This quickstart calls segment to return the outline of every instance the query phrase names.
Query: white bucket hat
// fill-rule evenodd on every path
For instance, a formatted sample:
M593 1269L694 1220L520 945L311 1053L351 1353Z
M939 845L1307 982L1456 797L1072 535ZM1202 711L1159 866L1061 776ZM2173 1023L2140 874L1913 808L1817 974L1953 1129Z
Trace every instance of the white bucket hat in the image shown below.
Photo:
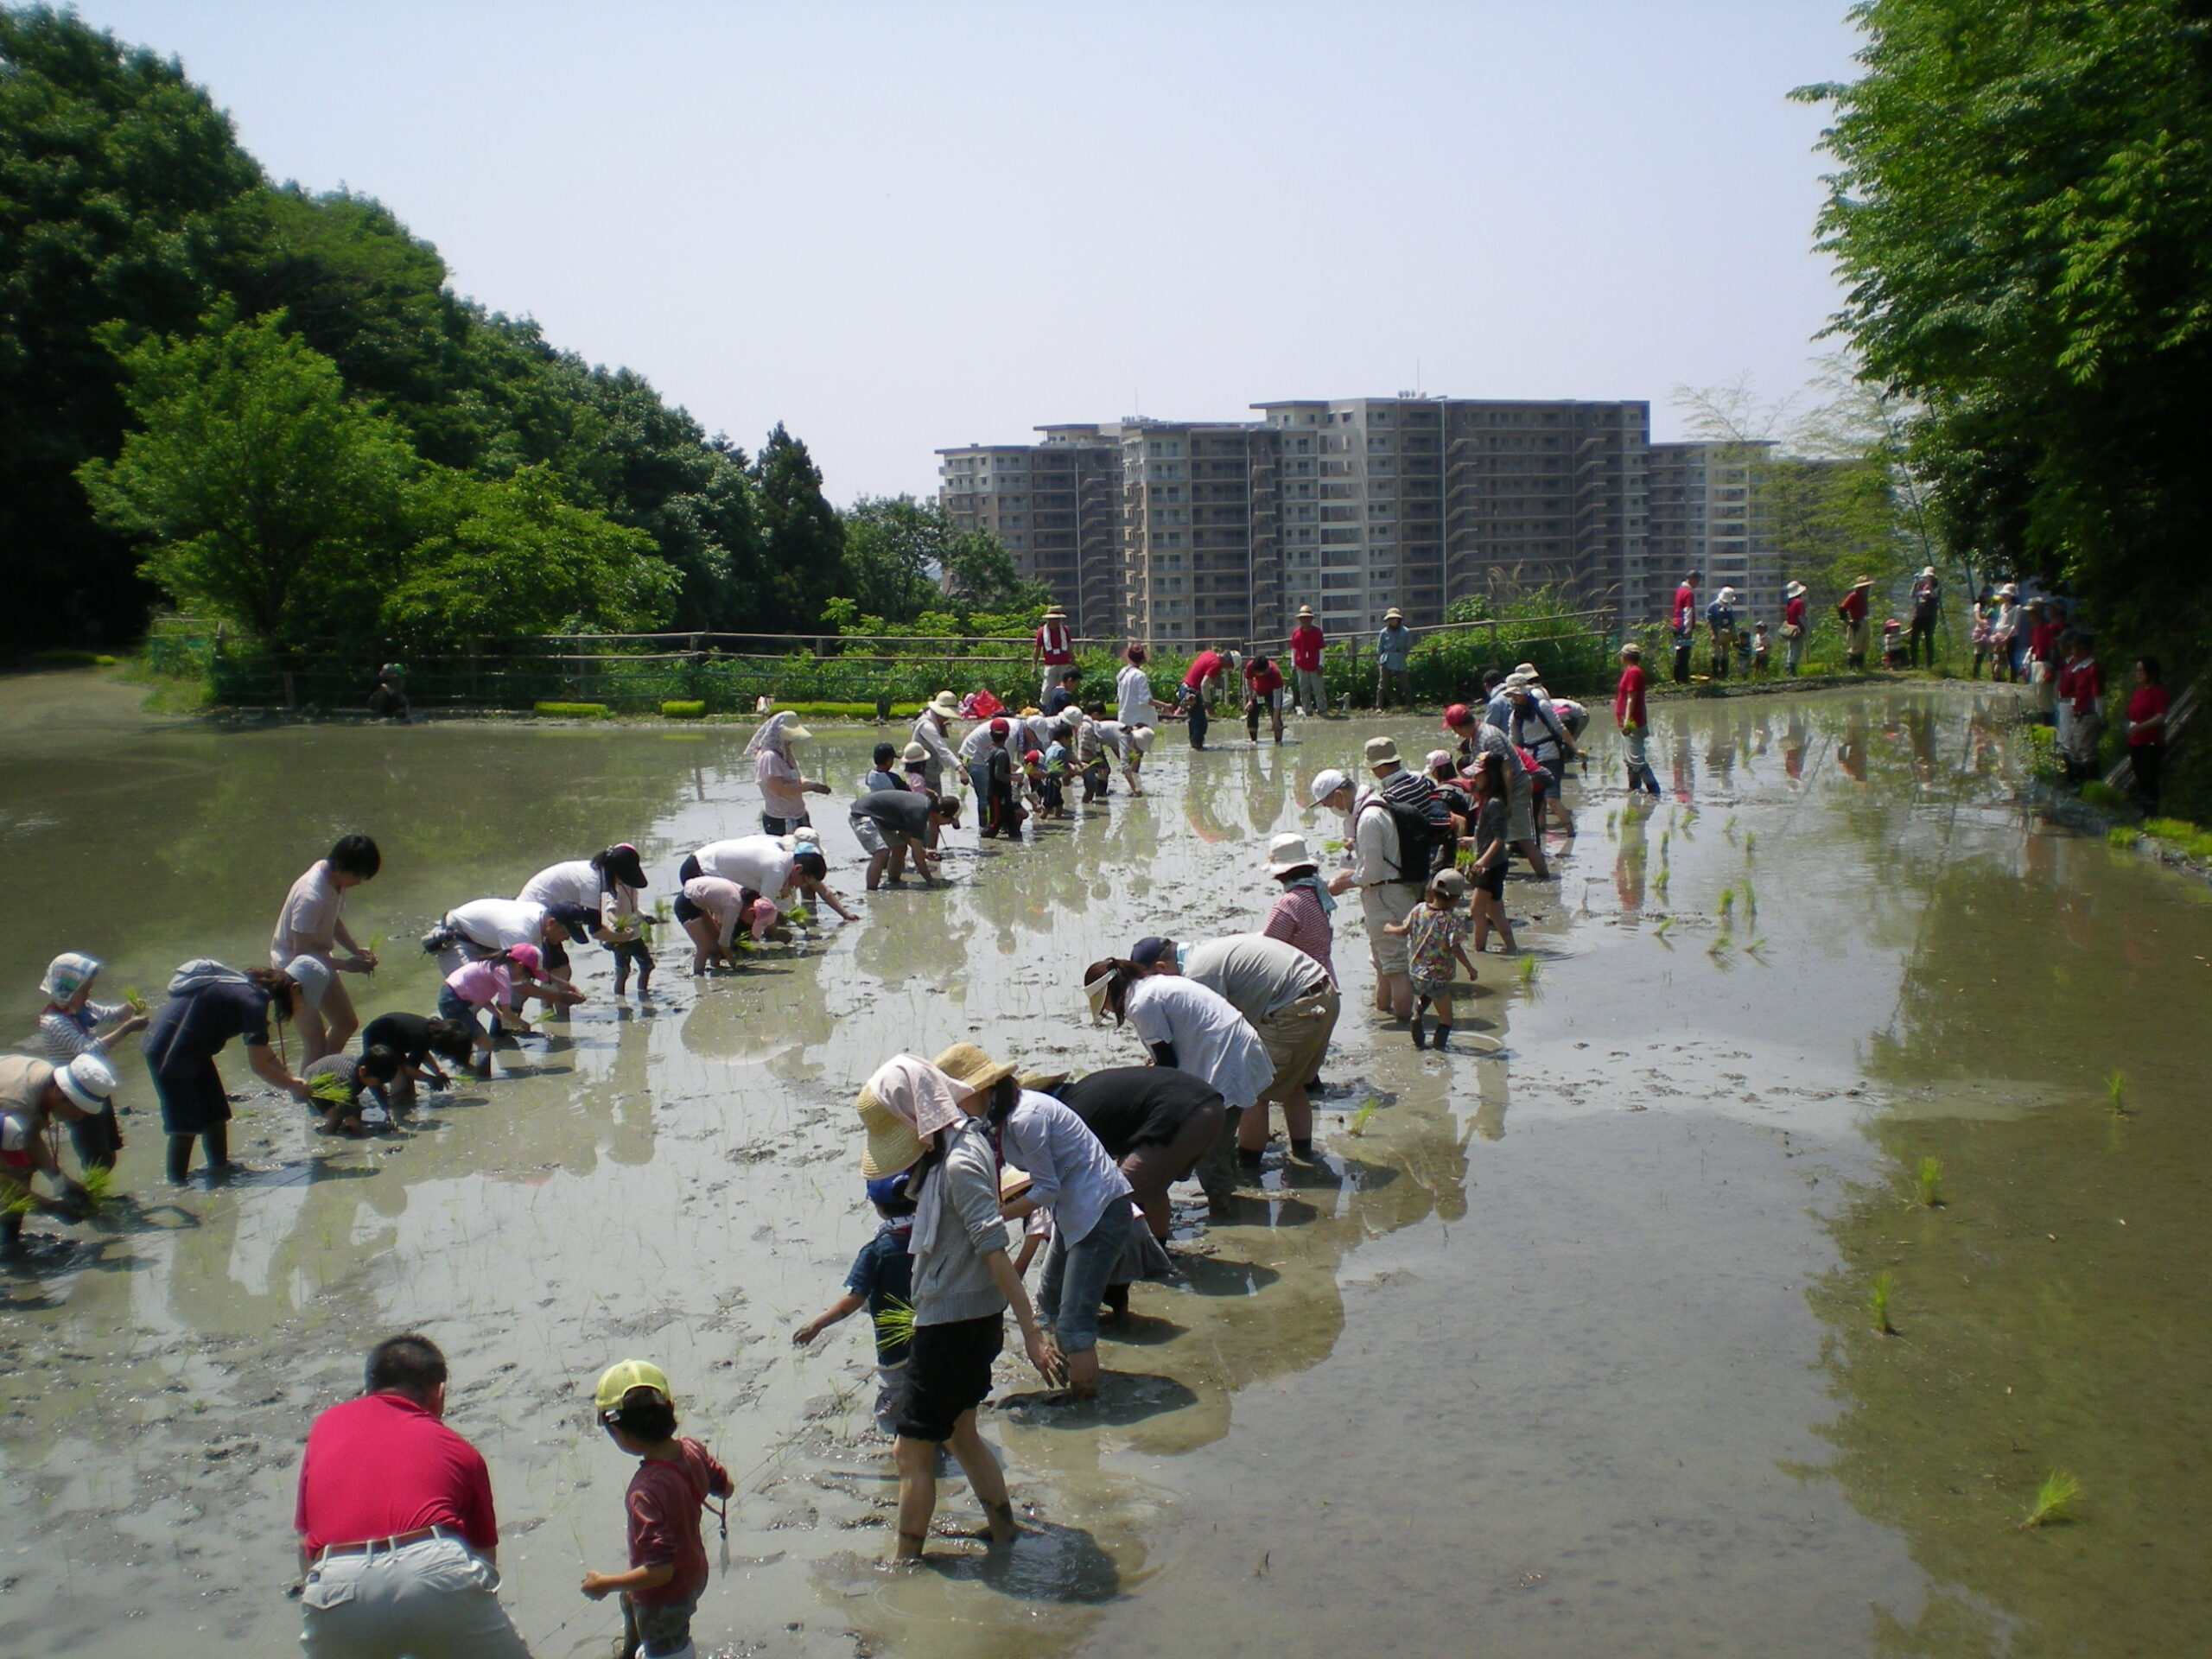
M88 1111L99 1111L118 1087L118 1078L108 1061L100 1054L90 1052L78 1055L67 1065L56 1070L54 1080L74 1103Z
M298 985L307 1007L317 1012L331 982L332 969L317 957L304 955L296 957L284 965L283 969Z
M1305 836L1294 832L1276 836L1271 839L1267 850L1268 874L1278 878L1300 868L1317 868L1317 861L1309 852Z

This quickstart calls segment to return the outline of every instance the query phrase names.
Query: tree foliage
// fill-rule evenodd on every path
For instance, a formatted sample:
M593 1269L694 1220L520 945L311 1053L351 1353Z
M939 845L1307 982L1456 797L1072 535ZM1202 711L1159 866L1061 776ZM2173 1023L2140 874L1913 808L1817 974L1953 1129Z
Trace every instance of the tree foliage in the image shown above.
M334 367L345 415L328 407L329 374L287 359L291 393L311 397L326 439L345 431L398 440L418 486L444 467L490 484L537 474L525 493L543 520L543 493L644 536L674 578L667 619L683 628L741 631L816 626L823 602L839 588L838 530L803 445L783 434L783 453L755 471L742 451L664 401L642 376L592 365L548 344L532 321L504 316L453 294L438 252L371 197L273 185L238 143L230 123L173 60L124 45L68 12L0 5L0 544L9 548L17 603L0 626L0 645L124 639L138 631L157 590L137 575L155 524L111 491L97 513L79 478L119 486L123 475L84 466L119 461L132 415L123 361L137 343L200 336L205 318L281 316L280 332ZM207 544L156 555L148 574L213 575ZM779 492L772 537L759 492L770 476ZM330 593L343 586L326 572L308 588ZM351 575L370 584L389 576L363 565ZM282 631L308 625L288 608Z
M2212 382L2212 17L2197 0L2022 0L1994 7L1967 0L1871 0L1854 14L1866 35L1857 81L1801 89L1799 98L1835 106L1825 145L1838 162L1820 229L1850 287L1838 325L1852 340L1872 382L1920 405L1909 433L1915 467L1932 485L1932 507L1943 535L1989 564L2067 577L2107 611L2152 636L2204 633L2209 606L2204 543L2212 525L2212 408L2203 391Z
M893 498L861 498L844 513L846 594L854 613L868 615L893 626L904 626L944 600L939 578L945 563L950 533L941 504L902 495Z

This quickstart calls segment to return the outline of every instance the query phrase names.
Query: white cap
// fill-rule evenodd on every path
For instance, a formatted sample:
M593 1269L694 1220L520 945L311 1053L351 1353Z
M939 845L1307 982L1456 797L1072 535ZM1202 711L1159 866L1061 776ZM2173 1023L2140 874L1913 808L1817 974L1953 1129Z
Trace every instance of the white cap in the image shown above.
M321 1001L331 982L332 969L315 957L302 955L294 958L283 966L283 969L298 985L307 1007L319 1012Z
M1346 786L1351 781L1344 772L1332 768L1325 769L1316 774L1309 791L1309 807L1318 808L1326 798Z
M73 1103L89 1111L99 1110L118 1088L118 1079L107 1060L101 1054L87 1052L78 1056L67 1065L55 1071L54 1080Z

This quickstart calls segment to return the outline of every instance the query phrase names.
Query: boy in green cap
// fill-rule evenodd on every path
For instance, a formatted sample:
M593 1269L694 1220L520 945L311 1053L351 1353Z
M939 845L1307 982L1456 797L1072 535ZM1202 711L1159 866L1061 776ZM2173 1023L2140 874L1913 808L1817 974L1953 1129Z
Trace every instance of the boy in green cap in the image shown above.
M596 1384L595 1404L600 1422L623 1451L641 1459L626 1493L630 1570L620 1573L586 1573L581 1589L594 1600L620 1592L624 1616L624 1659L691 1659L690 1621L709 1577L709 1565L701 1533L701 1511L709 1496L728 1498L734 1489L728 1472L698 1440L676 1436L677 1419L666 1376L651 1363L628 1359L608 1368Z

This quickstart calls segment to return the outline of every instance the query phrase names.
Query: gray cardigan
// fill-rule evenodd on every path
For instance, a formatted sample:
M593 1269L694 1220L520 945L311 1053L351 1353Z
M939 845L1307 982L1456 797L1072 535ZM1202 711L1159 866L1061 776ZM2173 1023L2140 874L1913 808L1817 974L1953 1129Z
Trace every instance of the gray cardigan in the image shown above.
M934 1325L1000 1314L1007 1305L983 1261L988 1254L1008 1250L1008 1235L1001 1213L996 1157L987 1126L972 1117L944 1132L947 1148L943 1166L931 1185L930 1201L937 1206L936 1230L930 1250L916 1253L913 1271L913 1302L918 1325Z

